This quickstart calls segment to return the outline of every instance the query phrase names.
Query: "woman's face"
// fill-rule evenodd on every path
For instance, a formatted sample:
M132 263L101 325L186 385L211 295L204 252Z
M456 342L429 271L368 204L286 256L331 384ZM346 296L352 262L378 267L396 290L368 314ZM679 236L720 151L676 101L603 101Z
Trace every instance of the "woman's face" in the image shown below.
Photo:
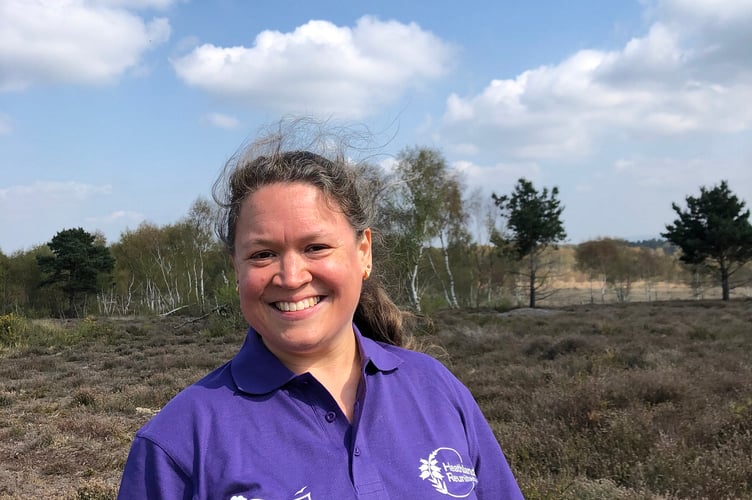
M352 319L360 296L364 270L371 265L371 234L369 229L359 238L335 202L330 202L318 188L305 183L276 183L261 188L246 199L240 208L235 235L235 250L232 258L238 284L241 308L247 321L262 337L267 347L284 362L302 357L324 355L353 340Z

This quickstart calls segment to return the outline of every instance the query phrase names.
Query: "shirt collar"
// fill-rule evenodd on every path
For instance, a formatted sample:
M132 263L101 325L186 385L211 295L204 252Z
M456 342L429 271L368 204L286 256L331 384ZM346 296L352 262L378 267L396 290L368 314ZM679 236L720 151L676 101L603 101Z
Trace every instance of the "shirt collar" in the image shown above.
M231 374L238 389L243 392L258 395L270 393L296 378L295 374L281 363L278 358L267 349L257 332L253 328L249 328L245 341L241 349L230 363ZM401 358L389 351L380 343L362 336L357 327L353 325L361 354L365 366L373 366L377 371L388 372L396 369L402 362Z

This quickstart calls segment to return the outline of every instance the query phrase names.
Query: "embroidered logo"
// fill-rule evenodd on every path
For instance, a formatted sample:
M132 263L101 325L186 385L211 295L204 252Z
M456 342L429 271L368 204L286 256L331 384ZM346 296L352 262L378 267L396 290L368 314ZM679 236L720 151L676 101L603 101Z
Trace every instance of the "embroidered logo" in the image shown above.
M307 486L306 486L301 489L294 494L296 495L294 500L312 500L311 494L312 493L304 491L309 487Z
M294 500L312 500L311 493L305 491L309 486L305 486L294 494L295 496ZM248 500L245 496L241 495L233 495L230 500ZM262 499L253 498L249 500L263 500Z
M437 492L455 498L464 498L470 495L477 483L477 477L474 469L463 464L461 455L454 448L441 447L430 453L427 459L420 459L420 479L429 481Z

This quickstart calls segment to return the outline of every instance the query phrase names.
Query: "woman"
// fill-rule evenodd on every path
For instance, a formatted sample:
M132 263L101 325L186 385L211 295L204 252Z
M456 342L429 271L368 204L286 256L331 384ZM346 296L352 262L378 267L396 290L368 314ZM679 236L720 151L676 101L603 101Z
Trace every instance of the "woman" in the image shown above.
M501 450L469 391L440 363L426 355L403 348L402 314L372 276L370 213L354 171L341 156L332 160L306 150L285 149L282 135L261 142L268 149L260 155L255 146L230 160L225 176L215 185L215 196L225 211L220 233L234 266L242 312L251 327L239 353L230 361L180 393L136 434L124 471L119 498L278 499L299 500L473 498L486 499L523 498Z

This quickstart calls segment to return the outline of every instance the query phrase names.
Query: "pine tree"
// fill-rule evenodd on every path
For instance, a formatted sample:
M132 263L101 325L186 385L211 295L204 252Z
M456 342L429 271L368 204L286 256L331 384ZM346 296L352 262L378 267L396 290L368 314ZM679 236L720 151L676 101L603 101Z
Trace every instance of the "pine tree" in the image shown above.
M63 230L57 233L47 245L54 255L49 256L38 256L37 260L40 267L47 276L40 286L47 286L60 283L63 291L68 296L68 315L78 315L77 299L99 291L100 287L99 275L113 270L114 260L111 256L108 248L100 244L95 244L95 236L80 228Z
M661 235L682 250L681 261L691 265L701 265L717 272L721 282L723 300L730 300L730 277L752 259L752 226L749 221L750 211L744 209L745 203L733 194L725 180L711 189L700 187L700 197L686 196L687 209L683 210L674 202L672 207L679 217L673 223L666 225L666 232Z
M498 196L494 193L492 197L506 219L511 234L506 237L496 234L494 243L501 248L511 248L518 261L527 259L530 307L535 307L540 254L549 246L554 246L566 236L561 217L564 208L558 199L558 188L554 187L550 193L546 187L540 194L530 181L520 177L514 191L511 195Z

